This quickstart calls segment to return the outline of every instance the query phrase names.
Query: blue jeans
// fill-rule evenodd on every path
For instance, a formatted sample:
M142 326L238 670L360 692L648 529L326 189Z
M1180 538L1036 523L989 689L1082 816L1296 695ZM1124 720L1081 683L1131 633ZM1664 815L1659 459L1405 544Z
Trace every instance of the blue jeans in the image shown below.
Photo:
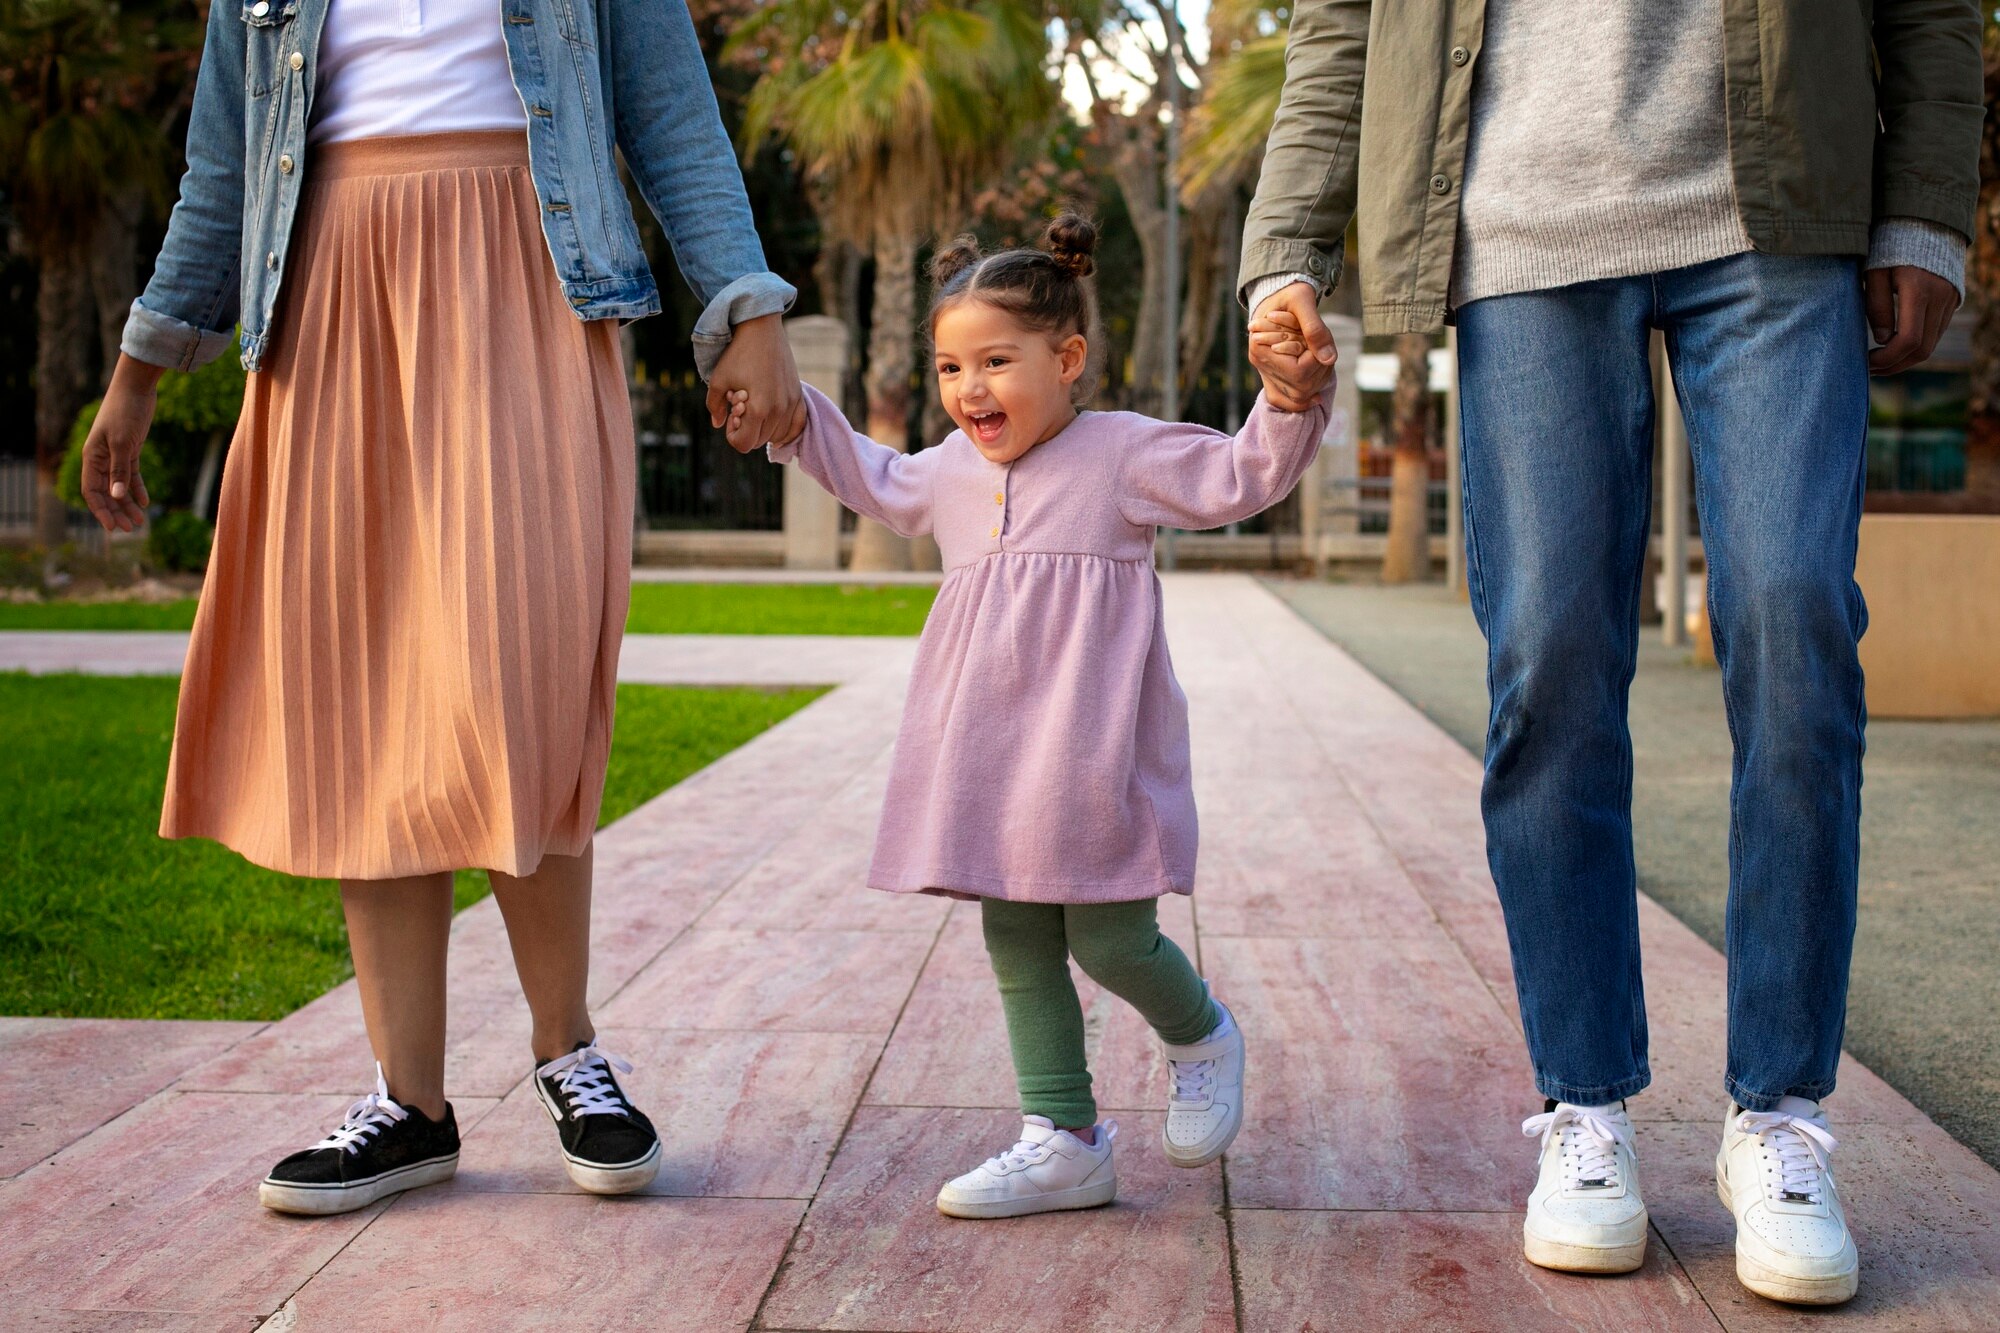
M1864 702L1857 647L1867 616L1853 576L1864 474L1868 387L1865 323L1855 260L1746 254L1674 271L1480 300L1458 311L1465 522L1472 607L1488 642L1490 714L1482 798L1490 863L1506 917L1523 1026L1542 1095L1585 1105L1626 1098L1649 1083L1631 825L1632 750L1626 717L1651 516L1654 395L1648 362L1649 332L1663 330L1689 438L1709 581L1709 607L1734 753L1729 836L1727 1094L1746 1109L1769 1109L1787 1093L1817 1099L1832 1091L1842 1038L1856 904Z

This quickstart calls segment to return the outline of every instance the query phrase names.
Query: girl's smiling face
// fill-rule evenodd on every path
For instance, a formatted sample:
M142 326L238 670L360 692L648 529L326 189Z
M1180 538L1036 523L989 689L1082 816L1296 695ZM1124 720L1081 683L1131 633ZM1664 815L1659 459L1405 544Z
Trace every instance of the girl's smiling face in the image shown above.
M985 458L997 463L1011 463L1067 426L1077 415L1070 390L1085 369L1088 349L1085 337L1074 333L1060 337L1025 326L1007 312L974 296L952 302L937 313L934 324L935 364L940 395L947 412Z

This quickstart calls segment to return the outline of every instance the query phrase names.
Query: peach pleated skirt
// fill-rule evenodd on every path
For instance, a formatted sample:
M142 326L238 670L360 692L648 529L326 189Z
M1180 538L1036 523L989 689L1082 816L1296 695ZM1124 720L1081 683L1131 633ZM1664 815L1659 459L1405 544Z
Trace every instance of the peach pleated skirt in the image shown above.
M548 854L580 854L595 830L613 724L616 667L627 606L634 474L632 423L614 323L578 321L562 294L544 241L521 133L461 133L345 142L313 149L269 354L252 376L221 486L216 540L185 666L161 834L215 838L260 865L299 875L378 880L473 866L526 875Z

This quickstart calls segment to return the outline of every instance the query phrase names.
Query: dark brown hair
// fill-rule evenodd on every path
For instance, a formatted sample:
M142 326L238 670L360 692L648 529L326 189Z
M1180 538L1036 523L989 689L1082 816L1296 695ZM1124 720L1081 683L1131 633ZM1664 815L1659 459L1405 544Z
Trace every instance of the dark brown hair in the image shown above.
M1067 210L1052 218L1045 229L1040 248L1016 248L983 255L975 237L963 234L934 253L929 269L933 292L927 323L934 341L937 316L948 307L972 298L1005 311L1025 326L1059 340L1075 334L1084 337L1091 350L1086 369L1071 388L1073 401L1088 400L1095 388L1094 358L1100 341L1096 336L1094 295L1088 279L1093 272L1098 230L1087 218Z

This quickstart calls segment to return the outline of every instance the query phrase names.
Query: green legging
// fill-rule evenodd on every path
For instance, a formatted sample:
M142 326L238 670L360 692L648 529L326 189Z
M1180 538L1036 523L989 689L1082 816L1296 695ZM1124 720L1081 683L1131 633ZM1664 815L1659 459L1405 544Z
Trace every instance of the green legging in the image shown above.
M1082 1009L1067 963L1072 957L1089 977L1127 1002L1170 1044L1196 1043L1212 1031L1222 1017L1185 953L1158 930L1156 900L1074 905L1020 903L987 899L982 902L984 937L1002 996L1023 1114L1047 1116L1059 1127L1078 1128L1096 1124L1097 1115L1086 1058Z

